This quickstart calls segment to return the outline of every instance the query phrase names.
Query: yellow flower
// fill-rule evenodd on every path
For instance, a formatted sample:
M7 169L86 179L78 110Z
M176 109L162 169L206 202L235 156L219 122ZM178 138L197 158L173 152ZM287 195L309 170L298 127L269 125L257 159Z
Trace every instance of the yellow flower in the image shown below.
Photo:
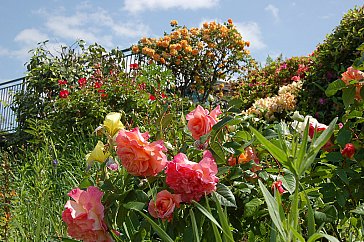
M120 130L124 128L124 127L120 120L121 118L121 114L116 112L112 112L107 115L104 121L104 127L109 135L112 137Z
M110 152L106 149L105 145L100 141L99 140L93 151L90 153L86 155L86 160L89 165L90 165L95 161L102 163L110 156Z

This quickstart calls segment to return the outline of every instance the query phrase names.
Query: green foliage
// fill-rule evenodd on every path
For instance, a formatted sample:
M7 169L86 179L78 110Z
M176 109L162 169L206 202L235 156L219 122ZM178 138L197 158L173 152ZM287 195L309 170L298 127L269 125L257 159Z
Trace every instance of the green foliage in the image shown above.
M307 114L317 114L317 118L326 123L333 119L337 115L341 116L345 110L340 99L340 93L327 99L324 98L324 93L329 84L341 77L341 73L351 66L356 58L360 57L360 52L356 49L362 44L364 37L364 7L362 6L350 10L346 13L338 26L326 38L322 43L318 45L312 56L313 63L310 72L307 76L302 95L298 104L300 109ZM359 60L356 62L359 64Z

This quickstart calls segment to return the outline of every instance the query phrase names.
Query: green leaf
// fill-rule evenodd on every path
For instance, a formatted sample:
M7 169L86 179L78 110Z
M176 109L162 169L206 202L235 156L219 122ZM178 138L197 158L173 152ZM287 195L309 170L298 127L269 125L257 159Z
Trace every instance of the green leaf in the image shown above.
M326 222L328 223L335 222L337 218L338 214L337 209L332 205L328 205L321 211L315 211L314 216L315 214L315 219L316 219L318 223L322 223Z
M329 241L334 242L340 242L339 240L332 236L326 234L320 233L316 233L314 234L310 237L309 238L307 241L308 242L314 242L321 238L325 238Z
M355 91L355 86L350 86L344 89L343 90L343 96L342 94L343 101L345 108L347 108L352 104L354 103L354 99L356 90Z
M234 242L234 240L232 232L231 232L229 223L227 213L226 215L224 211L222 208L221 204L217 198L216 196L216 192L213 192L213 196L215 200L216 204L217 211L222 228L224 237L229 241Z
M264 202L258 198L255 198L253 199L244 205L244 217L250 217L257 213L258 208L259 208Z
M266 188L260 180L258 180L259 186L263 194L265 201L267 204L269 214L272 220L278 231L283 238L286 238L287 236L286 231L285 231L283 226L283 222L280 215L278 206L281 206L281 204L278 204L276 200L274 198Z
M87 177L88 178L84 178L80 183L78 187L81 189L85 189L89 187L89 186L93 186L94 185L91 179Z
M290 194L293 194L296 189L296 182L293 172L292 174L289 170L285 169L285 174L284 176L280 176L280 180L281 180L284 187L288 190Z
M170 122L171 122L174 117L174 115L170 113L168 114L167 114L163 116L161 121L161 125L163 129L167 127Z
M199 230L197 226L197 225L194 213L192 209L191 208L189 212L191 219L193 232L195 241L198 242L200 241Z
M308 212L307 211L308 216L307 220L308 230L308 236L310 236L314 234L316 230L315 225L315 223L314 212L309 199L306 193L307 204Z
M134 210L140 213L151 225L155 231L156 231L163 241L168 242L174 242L172 238L167 234L163 228L162 228L149 217L141 211L137 210Z
M213 151L214 156L216 159L216 163L219 164L225 164L226 162L224 153L220 143L216 142L213 142L208 145L210 146L212 153Z
M125 204L123 204L123 208L124 207L127 209L139 210L140 211L144 208L145 204L146 203L138 202L129 202Z
M192 201L192 202L200 211L202 213L212 222L220 229L222 230L222 228L215 218L213 216L207 209L197 202L196 201Z
M283 165L288 166L286 167L291 167L289 163L288 165L288 158L284 151L279 148L266 139L265 137L252 127L250 125L250 129L256 137L265 147L273 156L275 158Z
M228 187L221 183L218 183L217 186L216 192L216 196L219 201L221 204L221 205L229 207L236 207L236 204L235 197L231 191Z
M248 141L252 139L252 137L250 133L246 131L239 131L235 134L234 139L238 142Z
M347 86L346 85L345 82L339 79L329 84L327 89L326 89L325 93L328 97L332 96L338 91L342 89Z
M345 128L341 128L343 129L340 129L337 135L337 141L340 146L343 147L348 143L351 141L352 137L352 132L349 130Z
M350 211L350 212L362 215L364 215L364 203L362 204L361 204L355 208L355 209Z

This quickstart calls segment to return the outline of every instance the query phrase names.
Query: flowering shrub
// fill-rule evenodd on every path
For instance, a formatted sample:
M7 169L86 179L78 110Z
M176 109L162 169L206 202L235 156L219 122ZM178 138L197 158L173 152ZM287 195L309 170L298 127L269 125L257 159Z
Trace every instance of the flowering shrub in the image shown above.
M251 44L247 41L244 41L241 35L237 30L230 18L228 22L221 24L214 21L209 23L205 22L201 28L188 28L178 25L177 21L171 21L172 31L159 39L151 38L142 38L139 42L139 44L132 47L133 53L141 53L149 57L150 60L165 66L170 69L177 79L175 85L183 96L195 94L199 101L206 101L208 96L212 91L214 86L218 80L229 80L236 73L243 73L248 69L251 64L251 59L249 53L245 48Z
M302 80L295 82L290 84L280 87L277 96L269 97L264 98L256 100L251 107L247 110L242 112L249 115L252 114L258 117L263 117L267 120L273 120L277 117L275 115L286 112L294 111L296 107L297 98L296 98L298 94L302 87Z

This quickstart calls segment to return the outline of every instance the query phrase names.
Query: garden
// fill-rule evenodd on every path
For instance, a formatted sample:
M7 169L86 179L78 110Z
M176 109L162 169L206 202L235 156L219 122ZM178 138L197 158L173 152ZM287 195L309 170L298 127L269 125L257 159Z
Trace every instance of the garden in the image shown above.
M339 24L309 56L271 59L263 66L255 61L249 50L250 42L243 39L230 18L225 23L207 22L200 27L188 28L174 20L170 21L171 29L159 38L143 38L129 49L135 57L133 63L126 62L124 52L118 49L107 50L98 44L87 45L81 39L71 46L63 47L60 55L52 55L47 48L47 42L40 43L32 52L32 56L27 64L26 89L15 94L11 107L17 114L18 127L15 133L1 135L5 141L0 148L0 202L0 240L5 241L219 241L309 241L364 241L364 235L364 31L364 7L349 10Z

